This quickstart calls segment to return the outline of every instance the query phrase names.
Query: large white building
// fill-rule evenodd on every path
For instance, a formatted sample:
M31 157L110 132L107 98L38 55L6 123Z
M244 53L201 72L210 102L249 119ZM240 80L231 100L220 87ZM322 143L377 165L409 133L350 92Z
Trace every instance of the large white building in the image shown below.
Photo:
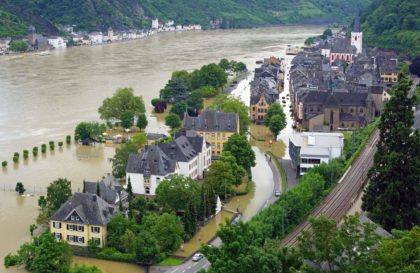
M293 133L289 140L289 153L292 163L292 167L296 169L297 176L303 175L311 168L322 163L327 163L334 159L339 157L342 155L344 144L344 137L342 133L329 133L307 132L301 133Z
M53 47L56 49L59 49L66 48L66 44L63 38L61 37L53 36L55 37L48 37L48 43Z
M91 44L102 44L103 42L103 36L102 32L91 32L93 33L89 33L89 38L91 42Z
M159 27L159 22L158 18L156 18L152 20L152 23L151 28L154 29L158 29Z
M211 146L205 142L204 138L192 132L187 132L178 134L175 140L169 143L165 143L152 145L147 145L140 154L130 154L128 161L126 172L126 182L130 181L134 193L142 195L155 195L155 192L160 182L176 174L183 175L195 179L203 179L203 173L211 164Z
M356 49L356 54L360 54L362 53L363 43L363 34L361 30L359 18L357 17L354 23L354 27L352 32L351 33L351 45L355 47Z

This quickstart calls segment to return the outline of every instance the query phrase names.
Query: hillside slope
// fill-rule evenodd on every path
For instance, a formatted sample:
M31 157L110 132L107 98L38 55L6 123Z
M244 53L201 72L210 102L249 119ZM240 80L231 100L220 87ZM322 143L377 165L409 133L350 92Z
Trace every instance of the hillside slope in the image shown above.
M0 0L0 9L15 17L26 25L33 24L42 32L49 33L57 32L56 25L77 25L77 29L90 30L104 30L110 26L116 29L141 28L150 26L150 18L157 17L162 20L172 19L181 24L198 23L208 27L210 20L222 19L224 28L236 28L280 24L350 22L359 8L367 7L371 0L62 0L58 1L48 0ZM8 26L0 21L0 27L6 28ZM13 28L9 32L14 33Z
M365 42L369 45L384 48L393 48L405 53L412 57L420 55L420 8L419 1L407 0L375 0L371 7L365 11L363 27Z

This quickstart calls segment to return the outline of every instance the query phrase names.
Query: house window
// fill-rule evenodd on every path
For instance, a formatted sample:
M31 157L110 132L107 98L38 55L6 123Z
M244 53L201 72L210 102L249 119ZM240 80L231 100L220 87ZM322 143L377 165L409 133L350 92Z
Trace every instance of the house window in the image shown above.
M100 233L100 227L93 227L95 226L91 227L92 234L93 233Z
M75 217L76 221L80 221L80 218L77 216Z
M360 113L363 113L363 108L360 108Z
M352 113L354 112L352 107L350 110L351 114Z
M159 184L160 182L160 178L158 176L156 179L156 184Z
M71 220L74 221L75 221L75 216L71 216Z
M320 164L320 159L314 159L310 158L308 162L311 164Z
M217 143L217 148L220 149L220 143Z
M84 232L84 226L79 226L81 225L77 226L77 231L82 232Z
M78 243L84 243L84 237L79 236L78 238L77 236L77 239Z
M67 224L67 230L73 231L74 229L75 231L75 225Z
M92 241L95 242L97 242L100 246L100 238L92 237Z
M150 194L150 188L148 187L145 188L145 193L148 194Z
M255 111L255 107L253 107L252 110Z
M59 222L53 222L53 227L59 229L61 229L61 223Z
M302 158L301 161L301 163L308 163L308 159L306 158Z
M58 240L61 240L62 238L62 234L60 233L54 233L54 237Z
M215 133L212 133L212 137L214 140L215 136Z
M67 235L67 241L72 242L74 242L74 236L72 235Z
M308 170L308 168L301 168L301 173L306 173Z

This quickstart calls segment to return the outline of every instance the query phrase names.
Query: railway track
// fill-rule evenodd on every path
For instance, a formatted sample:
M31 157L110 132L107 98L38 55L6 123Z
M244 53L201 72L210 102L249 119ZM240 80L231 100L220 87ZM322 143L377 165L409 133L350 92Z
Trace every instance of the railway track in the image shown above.
M348 212L360 194L367 180L367 174L370 168L373 164L373 160L376 149L376 145L379 139L379 131L377 128L372 134L359 156L357 157L348 171L344 175L341 180L331 192L311 214L310 217L316 217L323 215L336 221L339 222L343 216ZM307 218L305 221L298 226L294 231L290 233L283 239L282 244L289 247L294 247L298 245L298 237L303 230L309 230L311 226Z

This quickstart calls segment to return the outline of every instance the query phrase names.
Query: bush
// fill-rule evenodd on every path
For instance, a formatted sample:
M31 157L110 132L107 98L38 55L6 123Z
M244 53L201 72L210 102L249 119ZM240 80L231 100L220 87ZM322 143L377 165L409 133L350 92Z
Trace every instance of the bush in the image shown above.
M46 149L47 150L46 144L42 144L41 147L41 151L42 153L46 153Z
M54 141L49 141L49 146L51 150L54 150L55 145Z
M16 163L19 161L19 157L18 156L14 156L13 158L13 162Z
M6 161L2 161L2 167L7 167L8 162Z
M19 257L17 255L7 254L9 255L5 256L4 261L4 265L6 268L10 268L9 267L17 265L18 261L19 263Z
M32 152L33 156L37 156L38 154L38 147L33 147Z
M63 146L63 142L61 141L59 141L58 144L59 147L62 147Z
M17 152L15 152L13 157L15 157L19 158L19 153Z
M133 254L122 253L117 250L114 248L105 248L100 252L96 254L97 258L106 260L117 261L121 262L134 263L135 261L135 255Z
M28 159L29 155L29 151L28 150L24 150L23 153L23 155L24 159Z
M66 137L66 143L69 144L71 143L71 137L72 136L68 135Z

